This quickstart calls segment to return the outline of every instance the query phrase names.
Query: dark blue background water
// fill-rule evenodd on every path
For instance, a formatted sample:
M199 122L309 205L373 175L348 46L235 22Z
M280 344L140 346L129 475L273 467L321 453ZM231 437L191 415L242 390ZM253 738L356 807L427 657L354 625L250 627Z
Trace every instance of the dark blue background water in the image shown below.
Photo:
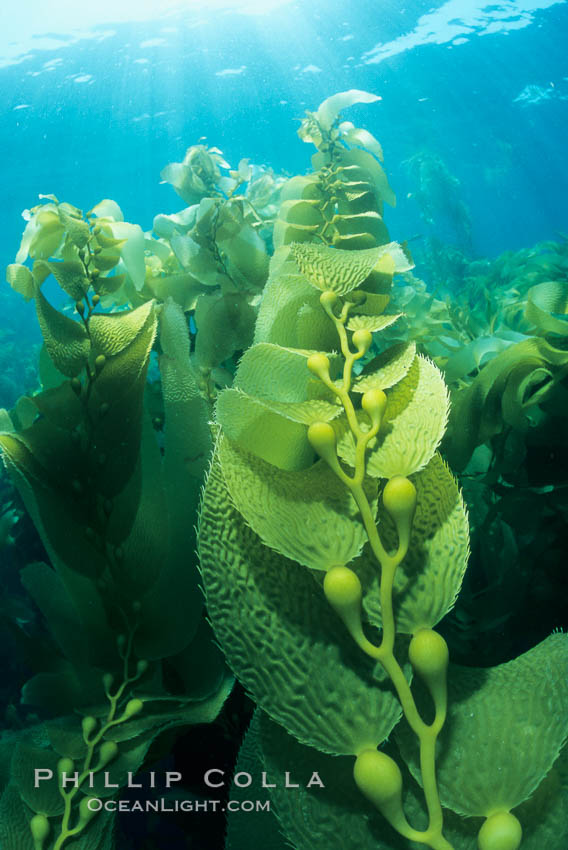
M504 9L508 32L493 32L481 24L453 42L417 46L370 65L375 45L387 44L416 29L418 19L432 9L431 1L381 2L370 0L320 0L285 5L267 16L197 12L140 23L112 25L113 34L100 40L84 39L56 49L31 51L22 62L0 68L0 154L3 167L3 212L0 239L0 266L14 261L23 227L20 211L37 203L37 193L51 193L86 210L106 196L118 201L127 219L150 229L154 214L184 207L169 185L160 185L159 171L167 162L181 159L187 147L205 135L208 144L219 146L234 166L242 156L273 167L277 172L304 173L313 149L296 138L297 119L332 93L353 87L381 94L383 102L351 108L344 117L374 133L384 146L386 169L399 202L396 210L387 213L392 238L401 240L424 232L452 240L452 224L442 210L432 229L424 223L414 196L418 188L405 162L418 153L439 156L451 174L460 180L459 196L471 211L473 252L484 257L523 247L568 231L566 147L568 120L567 5L562 1L525 14L539 2L489 3L453 0L451 8L485 7L485 17ZM36 332L34 315L4 286L0 319L0 345L17 329L19 342Z

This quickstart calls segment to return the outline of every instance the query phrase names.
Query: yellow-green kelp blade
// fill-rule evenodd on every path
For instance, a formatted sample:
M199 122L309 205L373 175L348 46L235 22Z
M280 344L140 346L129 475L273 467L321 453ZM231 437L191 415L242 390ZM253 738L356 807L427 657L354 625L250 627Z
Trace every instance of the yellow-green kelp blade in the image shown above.
M361 285L375 267L380 258L385 252L385 247L379 247L361 250L350 251L312 243L291 243L291 251L298 267L301 272L315 288L323 291L332 290L338 294L344 295Z
M80 301L88 291L90 286L90 282L86 275L84 264L78 260L69 259L64 261L50 261L38 260L34 263L33 272L34 278L39 282L42 278L46 278L52 273L59 285L74 301Z
M208 613L217 637L236 676L260 706L301 740L329 753L355 754L366 746L374 746L388 736L400 717L400 707L378 663L363 655L338 620L309 571L264 546L233 505L215 454L204 492L199 531L199 552Z
M155 303L152 299L134 310L110 314L93 315L89 321L89 331L92 342L98 352L108 357L119 353L132 343L141 332L152 313Z
M350 251L372 249L378 244L381 245L389 241L389 234L383 219L376 211L372 210L368 212L356 214L348 213L344 215L338 214L333 215L334 234L333 243L337 249L346 249Z
M568 283L557 281L545 281L530 288L527 294L527 302L525 310L525 317L536 326L538 331L544 334L551 333L561 336L568 336Z
M469 555L469 539L467 514L457 483L437 452L425 468L411 477L417 491L417 507L413 523L408 554L396 571L393 596L397 632L411 635L420 628L433 628L453 607L461 586ZM370 621L376 625L381 623L379 596L379 573L377 563L369 549L365 551L353 567L360 576L365 590L363 605ZM387 550L397 549L397 536L392 521L380 502L378 517L381 538Z
M314 230L326 223L320 208L324 197L320 198L306 199L294 199L284 200L279 209L278 216L281 221L291 225L295 228L314 228Z
M35 296L36 286L33 276L29 268L22 264L16 263L8 265L6 271L6 279L13 290L21 294L28 301Z
M261 711L256 712L245 740L246 746L255 748L257 770L266 772L268 782L277 786L270 790L271 811L275 813L285 834L297 850L419 850L425 845L408 841L400 836L356 790L352 777L353 759L331 757L299 743ZM566 746L557 762L530 800L514 810L523 828L522 850L565 850L568 839L568 750ZM387 752L400 765L403 776L403 803L406 816L412 827L420 830L428 828L427 818L422 790L408 772L396 748L389 743ZM478 850L477 835L484 821L477 817L464 819L449 809L444 809L444 835L454 850ZM326 788L306 787L314 771L318 773ZM282 778L287 770L298 788L284 788Z
M352 331L363 330L368 330L370 333L382 331L394 323L403 314L395 314L391 315L369 316L362 315L354 316L349 320L347 327Z
M84 248L89 240L91 233L88 223L84 219L80 210L65 203L58 204L58 212L59 218L72 243L79 248Z
M448 393L441 374L435 365L425 357L418 355L405 376L387 392L387 407L376 444L367 455L366 474L376 477L387 478L397 475L409 475L423 468L431 459L441 440L445 430L449 407ZM355 466L355 446L351 431L345 427L345 420L338 421L338 454L350 465Z
M361 372L355 379L353 385L353 391L364 393L373 389L388 389L403 379L406 375L415 359L416 349L415 343L398 343L368 362Z
M381 259L365 285L365 289L354 290L346 300L353 301L353 294L365 296L363 301L352 306L349 314L350 318L347 326L350 327L350 322L354 319L362 316L369 317L376 317L384 313L391 300L392 279L394 272L394 264L391 258L385 254Z
M334 326L322 309L319 299L320 292L312 286L303 274L299 271L288 245L277 249L271 260L269 279L264 289L256 324L254 341L274 343L284 347L328 351L338 348L338 337Z
M279 215L275 222L273 234L274 245L276 249L284 245L287 245L293 242L307 241L314 239L320 226L316 224L293 224L289 223ZM296 217L292 208L287 214ZM296 202L291 202L294 206Z
M542 338L532 337L509 347L500 353L489 362L470 384L452 395L452 407L447 434L444 440L444 451L453 469L464 469L475 448L503 430L508 425L524 430L530 424L525 411L544 397L558 379L563 376L568 368L568 351L554 347Z
M199 367L205 371L219 365L233 355L235 351L246 349L252 343L256 313L249 302L250 295L243 292L230 292L224 293L216 291L200 295L196 302L194 318L198 330L195 348L195 358Z
M389 184L385 171L373 155L360 149L354 149L341 152L341 164L344 169L352 168L364 174L366 179L370 179L375 191L376 196L380 201L384 201L392 207L396 207L396 197Z
M324 397L330 395L322 386L321 382L314 377L307 367L307 359L314 351L283 347L272 343L263 342L253 345L245 353L240 362L235 376L234 387L259 399L278 401L284 403L293 403L304 402L309 399ZM338 356L328 355L332 364L331 373L334 378Z
M252 453L283 470L303 469L312 463L314 456L313 450L307 439L307 429L303 422L298 422L283 416L271 408L271 402L260 400L234 389L227 389L220 393L216 407L217 420L222 426L225 434L242 448Z
M38 320L47 350L54 364L59 371L68 377L76 377L85 366L90 350L90 342L84 325L62 314L52 306L38 289L36 293L35 301Z
M438 784L442 803L463 815L485 815L499 809L513 809L529 798L551 769L566 741L568 733L568 635L555 633L529 651L509 662L493 668L481 669L451 665L448 674L448 718L440 737L437 764ZM413 775L418 776L418 753L407 727L401 727L397 738Z
M286 557L312 569L326 571L335 565L348 563L359 554L367 539L357 506L350 492L322 460L303 471L283 471L253 455L239 449L223 437L218 446L219 456L226 484L235 506L263 543ZM372 506L376 507L376 487L370 482L368 496Z
M226 435L243 449L252 453L283 470L301 469L310 465L314 457L313 450L307 439L307 426L316 421L330 421L340 414L341 408L320 396L330 395L320 382L315 380L306 365L311 352L286 348L270 343L260 343L251 347L242 358L237 371L234 387L220 393L217 404L217 420L222 426Z

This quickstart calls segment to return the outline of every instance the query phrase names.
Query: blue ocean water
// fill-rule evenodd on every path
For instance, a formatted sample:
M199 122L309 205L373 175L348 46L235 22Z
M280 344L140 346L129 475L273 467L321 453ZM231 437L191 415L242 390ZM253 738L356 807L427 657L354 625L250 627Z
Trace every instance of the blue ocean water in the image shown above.
M400 2L372 0L293 2L270 0L197 3L148 0L136 4L101 2L87 9L63 0L33 0L9 13L0 42L0 149L4 172L4 197L0 252L2 266L14 261L23 228L22 211L36 204L38 193L49 193L87 210L105 196L117 200L127 219L150 229L155 213L176 211L183 206L168 184L160 184L160 171L167 162L181 160L187 147L202 138L222 149L232 166L244 157L287 174L308 171L311 152L296 136L297 119L332 93L355 87L381 95L381 103L351 108L348 118L374 133L384 146L386 169L399 202L387 215L393 239L432 235L450 243L459 238L459 224L443 190L443 174L458 179L453 190L471 217L471 250L475 256L493 256L568 232L568 175L565 165L565 135L568 124L568 66L565 47L568 24L566 0L437 0ZM2 291L0 338L5 346L37 340L33 310L5 287ZM426 222L417 200L425 164L442 170L432 221ZM9 381L4 368L0 381L0 403L11 404L24 376L15 373Z

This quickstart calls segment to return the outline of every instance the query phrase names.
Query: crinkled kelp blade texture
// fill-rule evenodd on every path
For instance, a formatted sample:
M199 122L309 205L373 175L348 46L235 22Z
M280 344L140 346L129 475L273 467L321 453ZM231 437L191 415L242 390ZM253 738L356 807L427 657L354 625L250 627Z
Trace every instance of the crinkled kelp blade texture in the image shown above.
M352 329L363 328L380 330L396 320L399 316L378 317L388 304L393 273L408 270L412 265L403 249L395 242L370 249L354 250L342 250L310 243L295 243L277 249L271 261L269 277L259 310L254 341L275 343L282 346L303 349L332 350L338 346L337 334L333 325L322 310L318 299L322 290L329 289L346 295L360 286L367 299L367 303L355 308L353 312L363 314L351 318Z
M85 327L54 309L49 303L40 290L38 290L35 299L38 322L49 354L58 370L68 377L76 377L84 367L90 351L90 342Z
M281 829L296 850L420 850L424 845L401 837L356 790L353 780L353 760L346 757L332 757L301 744L265 714L257 711L245 740L245 746L254 751L269 782L276 786L270 790L271 810L277 817ZM523 827L522 850L564 850L568 834L568 749L564 748L553 768L530 799L514 810ZM477 835L483 820L476 817L464 819L449 810L444 810L444 834L455 850L478 850ZM403 802L406 815L412 827L418 829L426 829L427 819L421 790L408 771L401 764L403 775ZM286 770L299 788L284 788L282 778ZM315 783L309 788L305 787L315 770L326 787L322 788ZM249 835L254 836L253 827L249 823ZM394 757L394 750L387 748Z
M366 280L377 264L380 258L385 252L385 247L380 247L352 252L321 245L308 243L291 243L291 252L300 271L307 279L312 286L321 291L330 290L339 295L346 295L359 286Z
M527 305L525 309L525 318L534 324L540 333L547 334L556 334L561 337L568 335L568 284L558 281L547 281L530 288L527 294Z
M418 495L416 512L413 523L408 554L397 570L394 583L393 600L397 629L400 633L413 634L420 628L433 628L452 608L459 592L466 569L469 553L469 532L467 515L458 484L437 452L425 468L411 477ZM370 621L377 626L381 623L379 595L379 576L377 564L369 550L365 549L362 555L352 566L360 577L365 591L362 605ZM382 540L387 549L394 549L398 540L392 519L379 501L378 521Z
M224 431L228 437L246 451L253 452L267 462L282 470L300 470L309 466L313 459L314 453L306 437L306 429L303 421L297 421L297 416L293 419L286 415L281 415L281 409L275 409L274 403L261 400L243 393L237 389L225 389L220 395L217 404L217 421L224 426Z
M441 374L432 362L418 354L403 379L387 390L387 408L376 442L376 446L372 446L367 458L366 471L370 477L389 478L395 475L411 475L424 467L432 457L441 440L445 430L449 406L448 393ZM355 466L355 443L345 416L335 423L338 441L337 450L340 457L352 466ZM366 418L361 414L362 421Z
M438 763L438 782L442 803L463 815L486 815L492 811L515 808L528 799L550 771L568 737L568 637L557 632L524 654L505 664L487 669L468 668L451 665L448 673L449 709L448 719L440 736ZM418 777L418 762L413 737L402 723L396 735L402 752L414 775ZM429 699L424 694L423 705Z
M365 746L373 746L386 738L400 717L400 707L378 664L363 658L322 596L309 571L263 545L233 505L215 452L204 493L199 526L199 549L209 615L232 669L256 702L300 739L329 753L355 753Z
M322 309L319 300L320 292L311 284L298 268L288 245L276 250L271 260L268 280L264 290L256 324L254 342L269 342L285 347L302 349L330 351L337 347L337 333Z
M354 498L324 462L320 461L307 469L292 472L281 470L247 452L242 451L221 436L218 446L218 455L226 485L235 506L246 522L265 544L286 557L312 569L325 571L335 564L348 564L359 554L367 539ZM367 489L370 503L376 510L377 494L374 482L369 482Z
M306 426L315 421L329 421L339 416L340 408L328 400L330 395L320 383L314 380L306 365L310 352L281 346L273 343L259 343L254 345L243 355L235 376L234 386L221 392L216 405L216 418L227 436L242 449L252 453L281 470L290 471L307 469L314 461L314 452L307 438Z
M415 342L395 344L369 361L355 378L353 386L354 391L362 393L375 389L387 390L405 377L415 361L416 349Z
M298 404L322 398L327 398L329 394L307 369L307 358L313 351L291 348L268 342L262 342L253 345L245 352L240 361L236 372L234 386L241 391L264 401L273 401L283 404ZM331 355L331 359L337 366L338 356ZM336 412L340 413L340 408L335 405ZM285 408L279 408L282 413Z

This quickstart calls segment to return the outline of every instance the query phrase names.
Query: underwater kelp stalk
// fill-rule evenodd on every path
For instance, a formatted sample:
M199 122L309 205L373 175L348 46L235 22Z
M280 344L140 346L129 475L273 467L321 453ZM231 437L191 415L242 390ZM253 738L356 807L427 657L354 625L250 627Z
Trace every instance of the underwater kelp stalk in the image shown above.
M437 849L563 850L567 837L566 738L568 731L567 640L557 633L514 661L487 670L452 665L445 641L433 628L456 602L468 558L468 520L457 484L437 450L448 423L448 394L439 370L408 341L381 350L380 333L399 317L385 313L394 274L412 267L402 247L389 242L382 216L382 198L393 198L378 160L381 150L373 137L341 121L340 110L355 102L377 100L373 95L354 91L332 96L303 121L299 134L317 146L313 175L292 178L282 191L283 203L275 225L275 250L257 321L254 342L240 361L232 388L220 392L216 412L219 431L200 516L199 549L209 615L232 669L259 706L239 762L266 771L280 831L299 850L361 848L391 850L420 845ZM227 848L240 850L255 844L255 826L230 817ZM316 768L327 787L279 788L278 779L286 770L306 780ZM276 827L265 818L257 826L276 848L285 846Z
M12 734L13 747L2 749L3 774L8 780L0 800L0 845L7 850L30 846L37 850L60 850L65 846L112 850L114 813L92 807L92 800L114 796L147 763L154 740L167 729L215 720L233 684L204 616L195 558L194 526L200 485L210 446L206 401L199 394L190 359L190 336L184 312L169 296L161 305L151 298L134 309L108 313L100 309L129 278L129 286L144 269L143 236L139 227L124 222L116 203L106 200L87 216L51 195L28 222L16 264L8 268L8 281L29 300L33 298L44 342L40 368L44 390L20 401L10 415L3 410L0 445L6 465L35 524L52 564L31 563L22 570L22 582L45 618L49 634L30 637L21 631L19 645L38 670L23 687L22 701L47 717ZM162 419L149 417L147 375L152 349L158 341ZM41 290L50 273L73 302L75 319L53 307ZM23 264L29 251L36 259L31 270ZM124 275L110 275L121 261Z

